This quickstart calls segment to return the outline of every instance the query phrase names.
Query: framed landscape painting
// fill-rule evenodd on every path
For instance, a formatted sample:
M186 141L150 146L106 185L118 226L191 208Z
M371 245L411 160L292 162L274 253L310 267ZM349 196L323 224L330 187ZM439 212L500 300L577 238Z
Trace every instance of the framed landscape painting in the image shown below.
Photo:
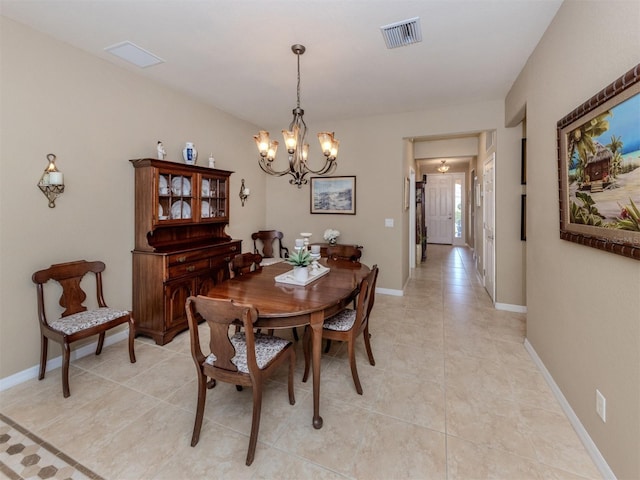
M312 177L310 190L311 194L311 214L349 214L354 215L356 212L356 176L341 176L339 177Z
M557 122L559 187L560 193L560 238L640 260L640 64Z

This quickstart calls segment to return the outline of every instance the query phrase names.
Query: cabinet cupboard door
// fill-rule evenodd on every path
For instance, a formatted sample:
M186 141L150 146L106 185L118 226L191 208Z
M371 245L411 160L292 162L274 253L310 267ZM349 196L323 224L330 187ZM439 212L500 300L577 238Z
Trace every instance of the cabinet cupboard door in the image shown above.
M195 279L186 279L184 280L165 284L165 325L167 329L187 322L185 310L185 306L187 298L192 295L195 290Z
M230 278L229 263L233 256L229 256L224 258L218 259L215 258L211 259L211 266L209 271L207 274L199 276L198 291L198 295L207 295L209 290L214 286Z
M199 211L201 221L218 221L228 219L227 204L227 179L219 177L204 175L200 175L200 207Z

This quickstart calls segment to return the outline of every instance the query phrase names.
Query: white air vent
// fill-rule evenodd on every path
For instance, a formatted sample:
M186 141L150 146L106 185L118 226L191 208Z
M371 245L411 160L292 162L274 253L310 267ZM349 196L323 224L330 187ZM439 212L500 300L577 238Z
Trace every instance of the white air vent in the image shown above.
M387 47L390 49L421 42L422 38L421 30L419 21L419 17L409 19L380 27L383 36Z
M141 68L144 68L162 63L164 63L163 59L153 54L129 41L127 41L105 48L106 51L116 56Z

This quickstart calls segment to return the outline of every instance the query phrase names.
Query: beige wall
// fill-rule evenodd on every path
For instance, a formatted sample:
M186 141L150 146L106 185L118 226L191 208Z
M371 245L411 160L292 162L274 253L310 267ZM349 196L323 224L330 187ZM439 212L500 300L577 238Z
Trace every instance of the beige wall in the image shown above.
M527 197L528 201L527 272L527 337L616 476L621 479L640 479L640 312L640 262L559 239L558 189L556 143L556 122L638 63L640 50L640 3L636 1L589 1L566 0L511 90L506 100L506 121L513 125L519 122L526 105L526 130L528 153ZM595 389L600 390L607 399L607 422L603 423L595 413Z
M206 165L209 152L213 152L219 168L235 171L231 178L231 212L233 220L228 230L233 237L243 239L245 248L249 247L250 233L263 221L265 213L265 180L255 161L255 145L251 136L258 128L175 92L150 83L142 78L1 17L1 130L0 218L0 379L38 364L39 346L35 287L31 282L31 273L50 264L79 259L103 259L108 266L104 277L108 304L131 308L131 251L133 247L133 170L128 159L156 155L156 140L163 140L169 159L180 160L184 141L193 141L199 151L199 164ZM66 189L52 210L36 185L45 167L47 153L56 153L58 166L65 176ZM252 193L245 207L241 207L238 195L241 178L245 178ZM51 346L51 357L60 355L59 346ZM56 299L51 299L50 312L57 311Z
M458 157L476 156L478 153L478 145L476 136L469 137L431 140L428 139L424 140L419 139L415 141L415 158L420 159Z

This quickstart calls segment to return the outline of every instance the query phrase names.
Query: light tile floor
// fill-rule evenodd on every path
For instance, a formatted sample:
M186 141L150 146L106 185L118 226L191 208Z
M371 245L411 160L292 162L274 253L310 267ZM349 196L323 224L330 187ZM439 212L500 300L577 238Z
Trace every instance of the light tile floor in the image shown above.
M384 479L597 479L602 478L523 345L526 330L525 315L495 310L476 276L470 249L429 245L428 260L415 270L402 297L377 294L371 320L372 346L377 365L370 367L362 341L358 343L357 359L364 395L355 394L344 345L335 344L322 361L321 406L324 428L313 430L311 383L302 384L303 354L298 344L294 407L287 402L285 368L266 388L256 457L251 467L245 467L252 403L250 388L238 393L234 386L221 384L209 391L200 441L194 449L190 445L196 399L195 373L186 332L163 348L142 337L136 340L137 364L129 364L125 341L105 348L101 356L87 356L72 363L71 398L62 398L59 369L48 372L44 381L31 380L0 393L1 412L106 479Z

